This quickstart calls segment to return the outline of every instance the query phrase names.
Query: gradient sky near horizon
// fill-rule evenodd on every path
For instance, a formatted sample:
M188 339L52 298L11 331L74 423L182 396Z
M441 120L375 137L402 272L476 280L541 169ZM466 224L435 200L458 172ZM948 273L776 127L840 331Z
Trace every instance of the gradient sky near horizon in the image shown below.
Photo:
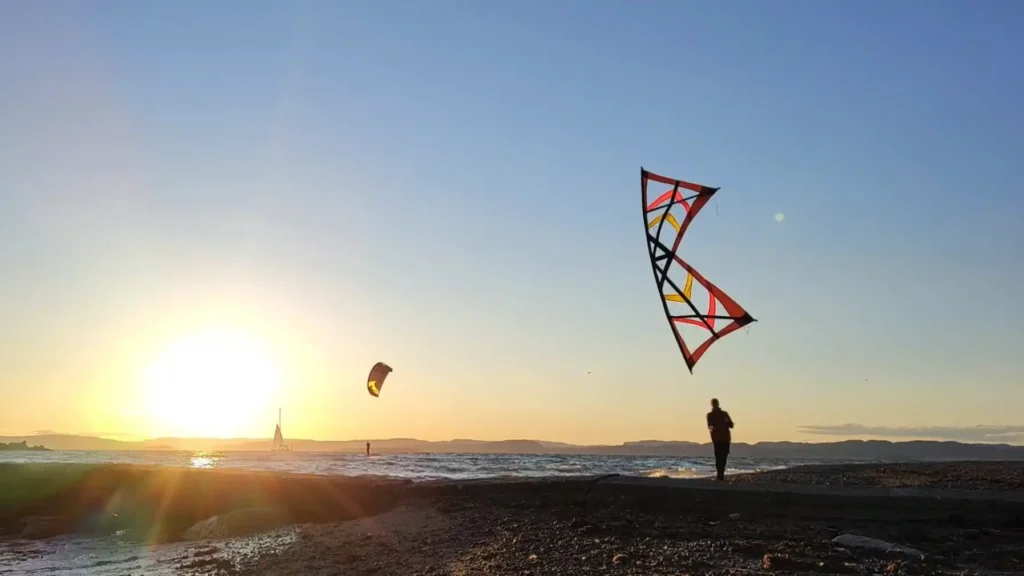
M374 437L529 438L594 443L657 438L703 440L708 398L718 396L737 422L737 440L817 440L848 436L909 436L903 428L936 427L948 439L979 425L1018 430L1001 438L1024 442L1024 307L1019 299L1024 280L1024 111L1021 106L1024 4L1010 0L966 1L617 2L601 0L286 2L9 2L0 9L0 436L43 429L114 436L200 435L269 437L281 406L286 436L325 439ZM638 195L640 168L722 188L687 233L689 262L747 308L760 322L715 344L689 375L662 315L645 250ZM152 388L153 362L214 332L248 351L199 386ZM379 359L395 367L379 400L365 393L366 371ZM238 382L240 370L270 379L254 392Z

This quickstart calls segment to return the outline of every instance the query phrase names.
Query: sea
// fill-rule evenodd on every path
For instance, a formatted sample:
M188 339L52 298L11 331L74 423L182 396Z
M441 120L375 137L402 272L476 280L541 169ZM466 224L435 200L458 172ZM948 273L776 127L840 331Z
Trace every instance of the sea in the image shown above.
M695 458L648 456L472 454L384 454L367 456L363 453L317 452L266 452L248 451L226 452L148 451L53 451L47 452L13 451L0 453L0 462L48 463L113 463L213 469L236 469L344 476L371 475L420 480L538 477L616 474L630 476L684 478L708 477L715 473L713 457ZM780 460L730 458L727 473L746 473L789 467L797 462ZM801 465L814 462L800 460Z
M714 475L714 458L576 455L452 454L386 454L366 456L362 453L317 453L130 451L121 452L77 451L27 452L0 452L0 462L45 463L116 463L211 469L241 469L325 475L370 475L423 480L570 476L615 474L648 477L696 478ZM141 545L120 535L98 538L67 536L41 541L0 541L0 576L120 576L124 575L169 576L202 574L194 568L200 553L204 562L221 561L229 562L257 551L264 552L285 547L297 537L294 528L285 528L261 535L217 542L212 554L206 544L184 543ZM733 474L777 469L814 462L730 458L728 473Z

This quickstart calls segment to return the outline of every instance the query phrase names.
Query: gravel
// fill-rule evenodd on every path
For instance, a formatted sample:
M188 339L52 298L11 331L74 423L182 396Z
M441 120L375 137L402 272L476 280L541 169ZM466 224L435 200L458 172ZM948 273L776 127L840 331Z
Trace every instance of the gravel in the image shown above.
M663 506L641 505L631 497L563 501L527 491L497 496L484 490L424 497L383 515L351 522L301 526L297 541L279 552L241 557L219 573L232 576L365 575L408 575L535 574L572 576L594 574L648 576L786 574L924 575L929 574L1024 574L1024 527L1013 522L965 527L956 513L936 512L932 518L900 519L899 512L856 518L799 512L830 507L826 499L811 507L793 506L790 514L758 509L748 501L741 513L731 508L728 499L688 507L666 495ZM960 464L847 466L803 468L732 478L732 482L807 483L853 486L925 486L971 490L1015 487L1024 467L1016 464ZM845 547L832 541L843 533L878 538L897 545L890 551ZM899 547L919 549L924 557L908 556ZM870 505L887 509L885 498Z

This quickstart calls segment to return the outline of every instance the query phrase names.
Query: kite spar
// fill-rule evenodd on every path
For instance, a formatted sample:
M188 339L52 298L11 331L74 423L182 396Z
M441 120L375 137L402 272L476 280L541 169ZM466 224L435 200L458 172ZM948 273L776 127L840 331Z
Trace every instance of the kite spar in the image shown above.
M683 236L694 218L719 189L657 175L641 168L641 197L650 261L665 314L687 366L691 374L696 363L715 341L755 321L752 316L724 292L695 270L678 255ZM680 324L698 326L711 335L692 351L680 332ZM709 292L708 310L702 314L691 300L694 280ZM648 185L651 181L672 187L648 202ZM682 289L672 277L672 272L677 270L686 271L686 277ZM729 321L729 323L716 329L716 320ZM719 306L725 311L719 314ZM682 215L681 223L677 215Z

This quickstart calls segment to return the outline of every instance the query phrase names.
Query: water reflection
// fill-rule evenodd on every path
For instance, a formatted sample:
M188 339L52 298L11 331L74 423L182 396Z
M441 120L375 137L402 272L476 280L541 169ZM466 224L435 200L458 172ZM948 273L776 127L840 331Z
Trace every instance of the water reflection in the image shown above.
M190 458L190 467L195 468L202 468L206 469L213 468L217 461L217 459L207 455L195 455Z

